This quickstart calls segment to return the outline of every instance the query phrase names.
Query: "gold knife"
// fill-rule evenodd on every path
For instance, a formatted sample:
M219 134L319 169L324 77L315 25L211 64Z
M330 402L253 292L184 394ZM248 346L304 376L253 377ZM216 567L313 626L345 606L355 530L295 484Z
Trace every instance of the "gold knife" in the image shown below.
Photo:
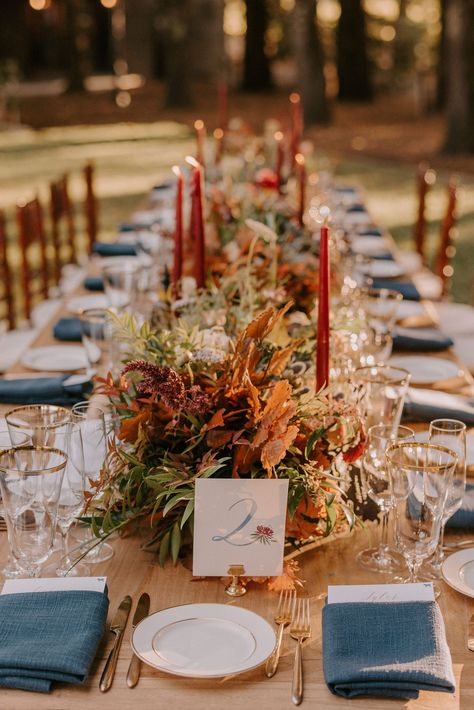
M99 685L101 692L105 692L110 689L113 679L120 649L124 632L126 626L132 603L131 597L127 594L121 602L110 626L110 631L115 635L115 639L113 647L108 657L104 668L102 674Z
M469 650L474 652L474 614L473 614L470 619L468 627L468 641L467 645Z
M139 598L132 622L132 628L134 629L138 623L148 616L150 605L150 598L147 593L143 593ZM139 658L134 654L133 655L128 669L126 681L129 688L134 688L137 684L139 679L141 662Z

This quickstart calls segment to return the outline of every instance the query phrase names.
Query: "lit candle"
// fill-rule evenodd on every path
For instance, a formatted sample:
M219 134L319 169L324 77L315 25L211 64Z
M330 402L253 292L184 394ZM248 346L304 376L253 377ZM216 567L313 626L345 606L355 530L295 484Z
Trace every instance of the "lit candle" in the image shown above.
M197 288L203 288L205 284L205 241L204 222L203 199L203 173L202 166L193 158L188 156L186 160L193 168L191 180L191 204L190 227L190 235L194 250L195 258L194 267L194 272Z
M174 165L172 170L177 179L176 186L175 221L174 244L173 284L173 294L176 299L179 295L180 283L182 276L183 246L183 185L184 183L183 176L178 166Z
M204 165L204 149L205 145L206 131L204 122L200 118L194 122L194 126L196 134L197 150L196 156L196 160L202 165Z
M284 160L284 155L283 140L284 136L281 131L276 131L274 135L274 140L275 138L277 148L276 161L276 166L275 170L277 178L277 190L281 193L282 176L282 172Z
M329 384L329 272L329 230L327 225L322 225L320 233L319 276L319 290L318 313L316 357L316 392Z
M294 165L296 155L299 151L299 146L301 141L303 130L303 123L301 107L301 98L299 94L295 92L291 93L289 98L291 106L291 164Z
M213 133L215 141L215 165L217 166L220 162L222 158L224 147L224 132L222 128L216 128Z
M295 154L295 162L298 168L299 197L298 208L298 222L300 226L304 225L305 198L306 186L306 176L305 157L300 153Z

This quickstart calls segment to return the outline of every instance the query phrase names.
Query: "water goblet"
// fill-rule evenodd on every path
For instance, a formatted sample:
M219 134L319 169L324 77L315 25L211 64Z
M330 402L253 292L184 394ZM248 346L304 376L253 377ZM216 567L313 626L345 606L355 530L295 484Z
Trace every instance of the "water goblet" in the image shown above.
M389 517L392 506L392 498L385 454L388 446L396 441L414 441L414 430L403 426L395 427L384 425L374 425L368 430L366 447L361 462L361 471L369 496L378 506L381 512L381 537L379 546L362 550L357 557L358 563L370 570L380 572L396 572L403 568L403 559L396 551L391 549L388 544L388 525Z
M395 581L414 583L420 581L418 573L423 562L433 554L438 543L447 493L457 462L457 455L446 447L429 443L410 443L403 442L392 444L387 450L386 455L395 515L395 538L397 549L405 558L409 571L409 576Z
M67 460L67 453L52 447L30 445L8 449L0 453L0 484L5 514L8 521L9 543L12 556L25 576L36 577L40 575L42 565L49 557L53 549L57 518L57 510L63 476Z
M397 428L400 422L404 403L410 379L410 374L407 369L386 365L358 367L351 376L351 382L353 389L352 397L359 408L367 429L376 424L383 424Z
M138 260L119 263L121 264L107 266L103 268L104 289L112 308L118 312L122 311L128 307L133 307L136 299L139 285L141 266Z
M55 447L56 436L63 434L67 431L67 426L70 420L70 412L67 408L51 405L42 404L21 406L7 412L5 418L12 443L15 447L25 435L29 437L33 446L44 446Z

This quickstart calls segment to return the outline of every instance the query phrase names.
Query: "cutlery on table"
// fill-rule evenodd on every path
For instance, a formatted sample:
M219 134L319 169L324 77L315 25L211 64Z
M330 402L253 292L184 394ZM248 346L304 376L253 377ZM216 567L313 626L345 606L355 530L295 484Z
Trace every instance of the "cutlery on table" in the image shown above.
M469 650L474 652L474 614L473 614L470 619L468 626L468 641L467 646Z
M303 678L302 647L303 641L310 638L311 632L310 617L309 598L302 599L294 599L292 619L290 629L290 636L297 641L295 656L292 686L292 702L296 705L302 704L303 696Z
M295 596L295 591L281 590L277 610L274 620L279 627L276 646L272 654L267 661L265 671L268 678L273 677L277 670L280 654L284 628L291 622L292 616L292 608L294 604Z
M136 627L138 623L148 616L150 605L150 597L147 593L143 593L139 598L132 622L132 630ZM126 681L129 688L133 688L137 685L140 675L141 660L133 653L128 669Z
M443 545L443 550L448 551L459 549L474 547L474 539L469 539L467 540L462 540L450 542L445 542Z
M110 689L113 679L120 649L124 632L126 626L132 603L131 597L127 594L121 602L110 626L110 630L115 636L114 644L108 657L100 679L99 687L102 693Z

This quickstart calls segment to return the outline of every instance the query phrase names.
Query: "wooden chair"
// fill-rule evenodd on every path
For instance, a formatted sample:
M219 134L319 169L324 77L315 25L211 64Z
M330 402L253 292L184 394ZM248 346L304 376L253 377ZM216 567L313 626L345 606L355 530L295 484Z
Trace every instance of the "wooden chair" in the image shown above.
M424 263L426 260L425 248L426 232L426 200L429 189L436 182L436 172L430 168L428 162L421 162L418 168L417 177L418 211L413 237L416 250Z
M86 187L85 204L86 229L88 238L88 243L89 253L92 253L93 245L97 238L98 228L98 205L94 186L95 168L94 164L91 162L85 165L83 172Z
M2 301L4 305L4 311L0 319L5 322L8 330L13 330L16 326L16 318L15 307L12 284L12 276L8 253L8 242L7 238L5 217L4 212L0 209L0 279L3 286L3 292Z
M459 182L457 176L452 176L448 185L448 196L446 213L442 222L440 232L439 248L435 263L435 272L442 281L443 287L443 295L447 294L449 290L450 281L454 273L454 269L450 263L456 252L456 248L453 243L455 232L456 212L458 197Z
M50 208L51 230L51 238L54 251L54 279L55 285L59 285L61 277L62 267L66 264L77 263L77 256L76 237L73 207L69 196L68 185L68 177L66 174L57 180L50 183Z
M44 229L43 213L39 199L36 197L30 200L18 203L16 209L16 215L18 234L18 240L21 257L21 285L23 293L23 314L25 319L31 323L33 304L39 300L48 298L49 286L49 269L46 237Z

